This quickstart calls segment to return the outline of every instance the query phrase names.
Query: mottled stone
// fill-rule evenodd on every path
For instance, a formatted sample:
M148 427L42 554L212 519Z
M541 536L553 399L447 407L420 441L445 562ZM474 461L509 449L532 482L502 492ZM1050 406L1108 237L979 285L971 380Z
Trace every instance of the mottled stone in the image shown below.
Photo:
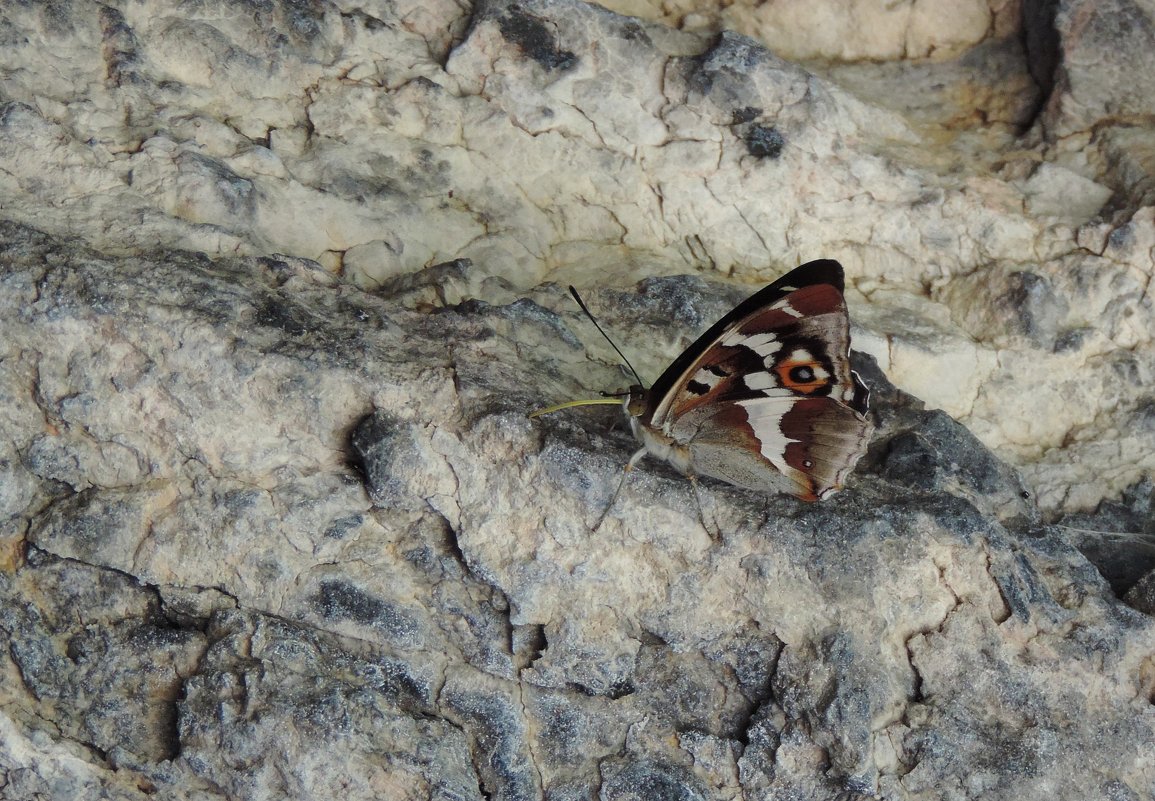
M1054 73L1055 85L1044 116L1051 136L1059 137L1086 130L1101 121L1120 121L1150 114L1154 108L1149 46L1155 34L1155 6L1145 0L1109 0L1105 2L1090 2L1086 0L1066 0L1053 4L1056 9L1052 23L1063 53Z
M783 4L626 9L681 23L679 30L575 0L174 4L153 0L131 4L10 4L1 11L0 212L0 563L0 796L17 798L184 799L911 799L1148 798L1155 778L1146 750L1152 734L1151 470L1155 468L1151 271L1155 234L1148 84L1111 78L1143 70L1146 7L1017 4L813 4L795 26ZM686 478L654 459L622 472L636 446L616 405L527 418L531 410L636 382L564 289L572 283L647 382L740 299L799 262L835 256L845 263L856 367L873 390L874 441L843 492L819 505ZM845 60L798 65L790 54Z

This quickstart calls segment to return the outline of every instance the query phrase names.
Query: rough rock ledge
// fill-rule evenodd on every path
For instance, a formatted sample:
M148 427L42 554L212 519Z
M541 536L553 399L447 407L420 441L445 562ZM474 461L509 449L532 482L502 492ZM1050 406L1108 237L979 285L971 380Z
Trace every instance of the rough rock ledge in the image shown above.
M1155 608L1149 536L1155 442L1151 283L1154 234L1150 2L957 3L956 19L921 2L908 13L861 2L838 40L808 19L789 37L771 4L733 3L716 12L631 3L632 18L577 1L140 2L8 4L0 16L0 567L0 797L7 799L525 799L623 801L670 799L1146 799L1155 795ZM847 267L858 366L874 390L875 441L848 489L816 506L685 479L653 461L620 480L633 445L617 410L580 410L529 421L530 409L626 384L615 358L568 301L563 285L574 282L648 377L743 294L806 258L838 257Z

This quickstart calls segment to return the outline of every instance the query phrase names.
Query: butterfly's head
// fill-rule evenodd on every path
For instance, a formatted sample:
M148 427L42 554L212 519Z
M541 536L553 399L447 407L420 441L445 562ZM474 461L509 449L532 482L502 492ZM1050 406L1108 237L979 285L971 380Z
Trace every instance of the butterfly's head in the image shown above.
M644 414L647 408L647 391L642 385L633 385L626 396L623 405L628 415L632 418L639 418Z

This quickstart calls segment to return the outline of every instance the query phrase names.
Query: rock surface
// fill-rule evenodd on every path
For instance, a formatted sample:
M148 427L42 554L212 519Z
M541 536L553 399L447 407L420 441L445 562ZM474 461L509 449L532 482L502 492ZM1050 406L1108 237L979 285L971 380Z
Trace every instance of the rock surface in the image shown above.
M1009 10L986 9L998 21L981 43L952 61L815 66L823 80L738 34L677 31L574 2L268 4L243 14L235 4L19 6L6 10L9 73L1 115L0 182L7 218L120 255L170 247L221 255L283 253L313 259L363 289L383 289L432 265L467 257L475 267L463 283L419 297L509 303L545 280L582 285L704 270L759 284L812 257L838 257L848 268L859 342L899 386L951 414L1025 474L1046 511L1081 512L1135 484L1155 466L1155 429L1146 414L1152 373L1151 253L1155 232L1150 200L1155 153L1143 128L1142 81L1118 81L1120 97L1099 90L1146 49L1117 50L1102 14L1074 3L1028 15L1027 35L1007 30ZM662 365L674 348L664 343L638 358ZM1077 62L1057 61L1066 47L1080 54ZM1138 4L1127 19L1146 20Z
M1150 48L1117 45L1109 22L1151 18L1146 3L1120 4L1117 18L1087 3L958 5L912 4L896 29L884 4L853 3L863 36L834 54L820 27L792 29L793 50L776 54L722 23L775 42L789 16L739 27L751 3L690 19L672 3L650 18L681 16L682 31L566 1L28 4L5 7L0 167L0 624L9 642L0 669L0 798L803 799L1143 799L1155 793L1155 632L1150 567L1130 550L1151 532L1153 320L1149 289L1155 243L1147 85L1116 77L1144 70ZM644 375L653 378L684 345L760 282L821 255L846 264L858 365L874 392L875 442L845 492L818 506L685 479L653 461L622 478L633 445L616 409L579 409L529 421L530 409L629 383L562 287L574 282ZM934 60L798 65L782 57L913 58L933 52Z

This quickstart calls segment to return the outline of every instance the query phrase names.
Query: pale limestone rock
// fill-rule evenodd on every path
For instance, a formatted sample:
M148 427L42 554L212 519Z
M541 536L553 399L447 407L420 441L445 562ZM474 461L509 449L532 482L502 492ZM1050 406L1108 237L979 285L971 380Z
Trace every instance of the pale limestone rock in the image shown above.
M803 59L818 58L845 61L954 56L984 40L993 27L992 10L986 0L947 4L941 0L918 0L912 3L897 4L871 0L837 0L819 3L781 2L760 3L745 1L729 5L722 17L724 24L765 41L771 49L786 57Z
M1134 557L1152 516L1140 477L1155 470L1151 280L1155 240L1146 83L1114 82L1147 52L1113 42L1088 4L1061 3L1052 29L1044 7L1001 4L854 5L855 30L833 44L815 27L777 28L795 50L712 29L725 14L667 3L679 31L571 0L445 3L19 5L5 8L0 151L0 586L9 651L0 671L0 794L16 797L347 798L1037 798L1142 797L1150 791L1152 621L1116 602L1154 565ZM621 481L631 450L618 409L577 410L530 422L529 409L632 382L561 288L575 282L648 380L744 294L801 261L826 255L844 261L860 367L875 393L876 441L845 493L818 507L684 479L649 461ZM797 66L789 54L905 59L891 64Z
M621 14L659 21L687 30L715 32L724 27L762 40L780 56L792 59L825 59L850 61L912 59L928 57L951 58L993 36L1001 37L1018 30L1019 2L1000 0L972 0L963 3L940 0L919 0L909 3L892 3L881 0L818 0L809 3L796 0L740 0L711 6L679 0L660 2L653 0L610 0L601 4Z

